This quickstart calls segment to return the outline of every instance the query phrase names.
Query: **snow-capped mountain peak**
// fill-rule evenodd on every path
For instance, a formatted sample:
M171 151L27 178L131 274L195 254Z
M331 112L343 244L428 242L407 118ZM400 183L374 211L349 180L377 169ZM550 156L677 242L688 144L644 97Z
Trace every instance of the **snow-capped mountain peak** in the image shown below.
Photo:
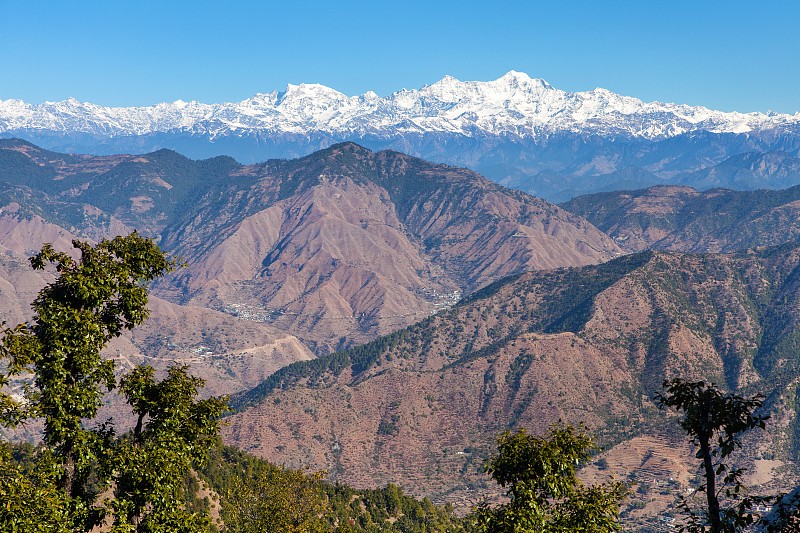
M511 70L496 80L498 82L502 82L511 85L524 85L537 86L543 89L553 89L553 87L546 81L540 78L531 78L527 73Z
M371 135L383 137L407 133L444 132L466 136L478 134L523 138L564 131L657 139L697 130L738 133L800 124L800 114L726 113L699 107L655 102L647 103L600 88L576 93L559 90L543 80L512 70L492 82L462 81L450 76L419 89L399 91L382 98L372 91L352 97L320 84L289 84L283 92L259 93L241 102L214 104L178 101L145 107L114 108L79 102L75 99L33 105L17 100L0 100L0 133L36 131L66 134L85 133L94 135L117 136L179 131L214 138L248 133L267 134L289 133L307 135L318 133L334 136Z

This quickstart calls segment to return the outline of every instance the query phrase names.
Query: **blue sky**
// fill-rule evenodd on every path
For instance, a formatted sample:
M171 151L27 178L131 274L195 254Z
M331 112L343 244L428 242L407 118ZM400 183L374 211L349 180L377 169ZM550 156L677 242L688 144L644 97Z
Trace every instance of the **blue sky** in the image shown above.
M222 2L165 0L39 1L0 0L0 99L17 98L33 103L70 97L105 105L144 105L179 99L212 102L241 100L257 92L281 90L289 83L322 83L352 96L372 89L380 95L435 82L447 73L463 80L493 80L512 68L546 80L559 89L578 91L600 87L642 99L696 104L724 110L800 112L800 1L601 1L548 2L400 0L305 2L299 0Z

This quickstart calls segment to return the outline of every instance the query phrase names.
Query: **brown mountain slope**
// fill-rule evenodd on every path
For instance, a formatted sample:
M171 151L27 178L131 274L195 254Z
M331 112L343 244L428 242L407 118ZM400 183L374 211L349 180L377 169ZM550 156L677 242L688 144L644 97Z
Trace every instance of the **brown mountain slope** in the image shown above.
M403 231L402 224L380 199L378 187L360 187L345 182L339 186L321 186L284 200L243 220L229 237L213 248L206 257L198 257L185 247L191 267L176 279L192 295L188 301L243 314L260 312L273 324L315 340L329 339L335 343L343 336L366 340L378 333L387 333L432 313L437 302L423 292L446 294L459 288L444 273L427 259Z
M736 191L717 189L701 192L688 187L672 186L660 186L636 191L620 191L582 196L563 204L564 208L584 217L612 237L625 250L633 252L649 248L700 253L731 253L752 248L777 245L788 242L796 242L800 236L800 187L776 191Z
M49 242L61 250L72 250L71 243L74 236L59 226L46 222L39 216L24 216L19 214L20 205L13 202L0 208L0 320L12 325L22 322L30 316L30 305L39 291L53 277L47 273L33 270L27 261L27 257L40 249L43 243Z
M39 216L20 216L19 212L20 206L17 202L0 207L0 252L10 255L14 254L22 256L39 250L37 248L29 248L37 243L49 242L60 249L71 248L71 242L74 236L62 227L46 222Z
M613 257L620 251L609 239L581 219L539 199L498 186L467 170L432 164L394 152L373 153L352 143L333 147L302 159L243 168L241 172L256 180L245 190L235 183L205 195L190 218L165 230L164 245L187 258L192 266L169 283L180 288L180 298L202 305L260 316L316 345L322 354L335 347L365 341L416 321L459 298L457 293L471 291L504 276L526 270L593 263Z
M766 392L776 419L768 437L748 447L750 460L766 452L789 458L794 452L796 418L791 403L798 380L798 367L792 347L800 330L796 308L799 250L783 248L764 255L733 257L643 253L595 266L525 274L487 287L453 309L362 347L287 367L238 400L240 410L222 432L227 441L277 462L328 470L332 478L370 487L393 481L416 493L453 501L469 498L470 490L486 481L479 468L497 433L520 424L538 433L558 419L588 423L606 444L624 444L639 435L649 435L662 443L674 438L651 399L663 379L672 376L705 377L741 393Z
M18 202L25 217L37 216L79 235L97 238L136 229L159 239L162 246L187 260L190 267L156 286L159 295L172 301L206 307L274 325L297 336L319 353L368 340L412 323L456 301L460 296L506 275L532 269L598 263L621 253L612 240L582 219L544 201L498 186L467 170L433 164L394 152L375 153L348 142L300 159L243 166L226 157L194 162L168 150L137 156L122 155L101 157L55 154L18 140L0 140L0 202Z
M120 371L144 362L160 370L175 362L189 364L192 372L207 379L209 394L229 394L253 387L279 368L296 361L309 359L314 356L297 338L263 323L238 319L227 314L200 307L181 306L153 297L150 302L151 318L140 327L113 342L105 355L119 361ZM30 318L32 302L41 288L54 277L52 271L34 271L26 258L50 241L58 250L73 251L71 243L74 236L59 226L47 222L37 215L19 215L20 206L13 203L0 208L0 320L12 326Z
M83 236L92 233L100 238L118 229L137 229L151 236L156 236L178 215L191 208L193 201L239 165L232 158L219 157L201 161L193 161L168 150L160 150L151 154L99 156L62 154L51 152L17 139L0 139L0 201L5 196L20 196L19 189L34 191L23 195L27 201L36 201L39 213L47 219ZM24 205L27 211L32 206Z
M144 324L127 335L135 350L109 350L111 356L124 358L127 363L152 365L159 369L164 368L173 363L188 364L195 375L202 377L207 381L206 394L232 394L249 388L261 382L277 370L293 362L312 359L313 355L306 346L295 337L259 322L233 319L230 315L204 308L176 305L152 296L149 303L152 315Z

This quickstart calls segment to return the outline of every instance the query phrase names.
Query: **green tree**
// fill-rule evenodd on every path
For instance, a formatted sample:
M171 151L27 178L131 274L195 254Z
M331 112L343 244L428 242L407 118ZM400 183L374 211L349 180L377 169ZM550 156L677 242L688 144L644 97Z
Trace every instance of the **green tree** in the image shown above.
M208 527L207 518L175 505L183 487L185 477L192 467L205 461L210 446L214 445L218 430L217 420L226 407L224 399L214 398L198 401L194 399L204 384L203 380L189 375L187 366L172 366L168 371L167 377L158 383L154 377L154 368L141 365L121 379L120 388L138 418L132 434L116 441L110 449L107 460L101 462L107 477L114 480L114 497L109 503L114 519L115 531L128 531L133 525L136 531L158 532L198 531Z
M330 504L321 483L324 473L305 473L299 470L286 469L269 465L269 468L262 468L252 477L241 476L236 478L224 495L223 516L227 531L231 533L246 533L268 531L278 531L286 533L319 533L330 531L331 527L326 520L331 511Z
M418 500L403 493L400 487L391 484L379 489L357 489L338 483L331 484L324 481L321 474L278 467L264 460L227 446L211 449L211 457L198 472L207 484L221 496L221 513L227 532L252 533L267 531L307 531L428 533L433 532L463 532L462 521L450 506L438 507L428 499Z
M576 469L588 460L595 449L592 439L583 426L577 428L560 423L553 426L545 437L530 436L523 428L514 433L504 432L498 439L498 453L489 459L484 469L506 490L510 501L493 509L482 503L475 514L476 530L491 533L518 533L527 532L548 533L580 531L602 533L619 530L619 504L625 493L625 488L621 483L615 482L586 487L577 479Z
M187 377L182 367L171 370L166 381L156 384L151 369L138 368L122 381L124 393L140 420L133 437L117 438L109 424L91 428L105 393L117 387L113 361L101 357L102 348L113 338L143 322L147 317L147 284L176 266L153 241L135 234L102 241L96 245L73 240L79 260L48 245L30 259L34 269L43 269L52 262L58 278L43 289L33 303L34 316L30 322L4 329L0 346L0 358L6 359L7 373L0 376L0 386L8 384L10 376L32 375L32 383L24 391L24 400L17 401L7 393L0 393L0 423L12 427L29 419L43 420L43 452L26 476L7 477L3 482L8 493L23 494L29 482L55 491L50 499L66 510L65 519L58 521L61 530L86 531L103 520L104 508L96 504L98 492L114 484L121 499L114 509L119 531L155 531L152 519L123 529L122 525L141 517L142 504L126 492L129 485L136 486L137 497L144 494L153 510L160 508L157 499L166 497L155 469L165 468L161 459L171 453L186 456L176 468L185 470L189 459L197 457L184 448L217 432L216 421L223 409L221 400L193 401L202 381ZM17 514L17 520L28 520L32 528L37 522L36 514ZM137 472L128 467L126 454L136 452ZM149 420L145 429L141 426L146 416ZM175 468L163 472L174 476ZM175 517L163 517L165 523Z
M51 467L56 463L49 457L39 456L35 462L29 457L13 459L11 446L0 443L0 503L0 530L7 533L55 533L68 532L71 515L69 501L65 494L57 487L57 470Z
M755 428L764 429L768 415L757 414L763 403L764 396L760 394L747 398L731 393L725 393L712 383L687 381L680 378L674 378L663 383L664 393L655 394L656 403L662 408L672 408L684 414L680 423L692 443L698 447L696 457L701 460L699 467L704 481L698 489L705 494L706 503L703 510L699 512L684 498L679 505L689 518L680 531L723 533L740 531L755 522L756 518L752 510L757 503L774 500L769 497L748 496L741 479L746 470L729 466L725 461L737 448L741 448L741 438L744 433Z

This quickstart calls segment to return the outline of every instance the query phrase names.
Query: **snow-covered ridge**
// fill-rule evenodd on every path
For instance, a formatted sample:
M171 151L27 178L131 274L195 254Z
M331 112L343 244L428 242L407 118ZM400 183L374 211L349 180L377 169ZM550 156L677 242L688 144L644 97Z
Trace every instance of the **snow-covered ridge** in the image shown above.
M552 87L546 82L512 70L497 80L486 82L463 82L449 76L429 86L416 90L403 90L382 98L372 92L351 97L319 84L289 85L284 92L258 94L241 102L214 104L178 101L146 107L104 107L71 99L34 105L18 100L0 100L0 133L27 130L62 133L85 133L110 137L167 132L186 132L210 137L242 135L246 133L307 135L322 133L340 137L370 135L384 137L407 133L439 132L470 136L480 134L520 137L531 137L563 131L619 135L657 139L694 131L738 133L800 125L800 115L724 112L693 106L655 102L647 103L602 89L582 92L566 92Z

